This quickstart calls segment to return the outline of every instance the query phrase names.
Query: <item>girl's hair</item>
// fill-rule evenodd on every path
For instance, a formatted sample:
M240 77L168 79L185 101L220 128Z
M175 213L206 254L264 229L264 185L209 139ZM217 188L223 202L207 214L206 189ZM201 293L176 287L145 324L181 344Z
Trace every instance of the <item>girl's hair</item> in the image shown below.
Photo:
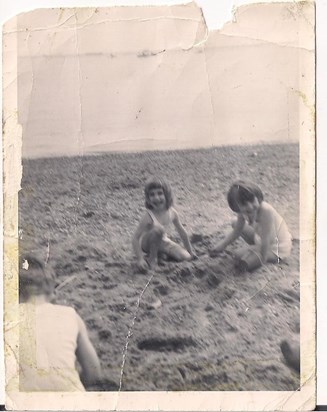
M156 189L162 189L164 193L166 201L166 205L167 211L173 204L173 200L172 191L170 185L166 182L165 181L155 177L151 177L153 178L148 179L145 185L144 194L145 192L145 207L148 209L152 209L152 205L150 203L149 198L149 194L151 190Z
M53 292L54 282L53 278L46 272L42 263L37 258L33 256L27 255L20 258L19 277L19 293L22 300L26 300L32 296L41 295L49 295Z
M239 206L245 205L248 202L253 202L256 197L260 203L263 201L264 197L262 192L260 188L256 184L240 180L233 183L229 190L227 197L229 207L235 212L239 214L240 210Z

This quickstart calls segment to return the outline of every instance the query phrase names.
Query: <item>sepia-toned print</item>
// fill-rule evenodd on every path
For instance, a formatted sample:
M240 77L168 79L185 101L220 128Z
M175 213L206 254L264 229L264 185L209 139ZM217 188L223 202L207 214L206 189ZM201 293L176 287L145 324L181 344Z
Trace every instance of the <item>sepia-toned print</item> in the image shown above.
M314 204L314 5L309 2L256 4L238 7L233 22L226 23L221 30L208 31L200 8L193 4L179 6L66 9L41 9L18 16L4 28L5 62L11 62L10 47L15 39L17 72L16 99L9 99L10 87L5 93L5 229L6 281L5 314L12 328L6 333L6 342L13 350L6 355L8 407L22 409L25 402L33 409L44 409L51 398L51 408L177 410L278 410L294 407L300 410L314 407L315 386L314 375L314 242Z

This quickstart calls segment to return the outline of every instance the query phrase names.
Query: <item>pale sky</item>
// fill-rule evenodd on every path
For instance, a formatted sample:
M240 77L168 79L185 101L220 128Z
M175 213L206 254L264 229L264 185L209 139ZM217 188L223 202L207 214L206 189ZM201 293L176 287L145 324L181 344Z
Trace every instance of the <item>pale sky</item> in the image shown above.
M4 22L19 13L24 12L38 8L55 7L90 7L94 6L101 7L106 7L114 5L159 5L166 4L170 5L177 4L184 4L190 2L186 0L21 0L17 2L2 1L0 7L1 22ZM263 3L272 1L266 0L197 0L196 3L201 6L209 29L220 29L224 24L232 19L232 12L233 8L239 5L251 3ZM282 2L287 0L278 0Z

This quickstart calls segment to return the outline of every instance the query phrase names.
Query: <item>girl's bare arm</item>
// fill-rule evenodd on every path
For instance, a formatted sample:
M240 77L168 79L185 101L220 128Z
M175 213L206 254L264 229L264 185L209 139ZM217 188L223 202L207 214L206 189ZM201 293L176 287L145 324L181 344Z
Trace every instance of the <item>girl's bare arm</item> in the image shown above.
M212 251L212 252L217 253L218 253L224 250L227 246L235 241L241 234L245 224L245 220L243 216L240 214L238 214L237 219L235 226L232 231L231 231L226 235L224 239L219 242L218 243Z
M77 359L82 369L81 378L82 382L86 387L91 386L97 383L101 378L101 368L99 360L95 350L89 338L87 330L84 321L77 314L77 318L79 330L77 344L77 348L76 353Z
M188 252L192 255L194 254L189 238L189 237L184 227L181 223L179 219L179 216L176 210L174 210L173 223L178 233L181 238L184 245L184 246Z

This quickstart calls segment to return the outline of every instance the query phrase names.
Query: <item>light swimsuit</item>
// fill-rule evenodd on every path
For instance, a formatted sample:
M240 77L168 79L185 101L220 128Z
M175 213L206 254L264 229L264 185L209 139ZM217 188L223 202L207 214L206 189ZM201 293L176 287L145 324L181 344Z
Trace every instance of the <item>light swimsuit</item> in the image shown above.
M181 252L184 252L184 249L178 244L169 239L167 235L166 231L173 222L173 215L174 209L170 208L161 218L156 217L154 213L151 210L147 209L147 211L153 222L153 226L160 226L164 228L165 232L163 236L159 247L159 251L165 253L171 257L175 257L179 256ZM149 231L145 231L141 237L140 241L142 246L142 241ZM146 254L150 251L142 249Z
M270 248L271 252L281 259L284 259L290 256L292 245L292 237L287 226L285 221L278 213L273 207L265 202L264 207L269 210L273 217L273 225L274 229L271 236L270 243ZM258 221L254 221L250 226L254 229L254 241L255 245L261 245L262 231L262 227Z
M151 210L147 209L147 211L151 218L155 226L158 225L158 226L162 226L165 230L163 237L164 240L168 239L168 237L166 231L172 223L172 208L168 209L164 216L160 218L160 221Z

